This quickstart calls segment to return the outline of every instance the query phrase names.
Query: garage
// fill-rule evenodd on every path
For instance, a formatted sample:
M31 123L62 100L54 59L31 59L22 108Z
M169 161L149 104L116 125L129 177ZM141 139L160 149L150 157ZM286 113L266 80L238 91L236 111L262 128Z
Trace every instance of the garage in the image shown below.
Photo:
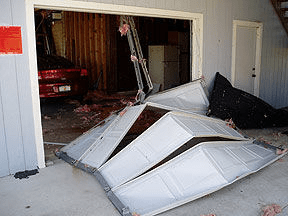
M204 75L209 90L211 90L213 80L217 71L229 80L231 80L235 59L231 53L236 51L235 46L235 36L241 26L245 25L245 29L250 26L258 28L257 31L253 30L259 37L255 40L256 44L262 43L262 51L257 54L259 60L255 72L261 71L261 78L257 72L259 96L278 109L287 106L287 66L284 62L287 62L287 36L284 29L271 4L267 2L260 5L256 2L244 0L235 2L221 1L210 2L206 1L143 1L109 0L105 1L97 0L82 1L60 0L47 1L41 0L9 0L1 5L1 30L18 30L15 39L19 46L14 50L7 49L3 51L1 46L0 113L0 145L2 150L0 159L1 171L0 175L4 176L21 171L45 167L45 162L43 145L42 116L39 90L35 27L35 19L34 15L36 10L45 10L55 12L54 21L55 25L59 27L65 18L64 11L71 14L70 24L74 23L75 18L80 14L81 20L100 19L110 23L113 16L127 15L140 18L134 22L140 27L139 20L144 19L153 22L163 19L173 22L184 21L189 23L190 36L190 81L195 80ZM116 65L107 64L108 55L118 54L109 50L104 57L98 55L98 65L94 73L89 73L89 88L108 90L112 92L135 91L135 86L121 86L119 70L116 57L111 56ZM92 63L79 64L84 61L79 54L72 55L62 47L57 54L66 58L81 67L91 67ZM77 43L84 39L75 40L72 36L69 40L71 50L77 49ZM119 34L117 25L115 37L125 41ZM262 25L264 30L261 37L257 32L262 30ZM107 31L108 25L102 25ZM106 63L110 69L102 66ZM112 74L107 80L108 72ZM100 37L94 40L105 40ZM175 29L169 27L172 33ZM68 90L65 85L62 90ZM74 31L73 36L79 32ZM128 56L127 62L131 63ZM47 121L50 115L46 115ZM89 51L85 49L84 53Z
M80 12L76 11L43 9L35 6L34 10L35 24L35 35L37 55L37 62L41 109L42 131L46 157L46 162L56 149L72 141L108 116L111 112L121 108L125 105L125 101L133 100L138 90L137 81L134 67L130 57L131 53L127 37L120 34L119 27L123 16L102 13ZM174 87L190 82L192 78L193 57L192 56L193 46L191 42L193 27L193 20L144 16L133 16L141 47L152 82L162 91ZM45 80L49 71L58 70L72 70L66 68L80 69L80 80L84 70L86 82L78 83L79 77L74 80L62 72L57 81L55 77L52 81ZM77 85L78 90L74 91ZM73 82L77 82L75 86Z
M189 65L191 65L191 79L195 79L201 76L202 70L203 15L198 13L182 12L162 9L144 8L132 6L120 6L116 4L107 4L91 2L75 1L56 1L50 2L39 0L30 0L19 2L14 2L13 0L8 2L1 7L2 14L1 19L4 26L16 26L20 31L19 38L23 48L15 53L4 53L1 57L1 64L7 68L1 75L1 117L1 145L3 148L1 176L15 173L22 170L29 170L45 167L45 162L43 142L42 120L46 113L41 112L40 101L36 45L37 41L35 30L38 26L35 23L35 11L40 10L46 10L56 12L54 19L56 27L60 22L59 18L63 19L62 13L66 12L73 17L80 16L86 17L86 23L88 18L101 20L109 23L120 15L130 15L151 20L150 18L161 19L171 19L172 24L176 20L182 20L182 27L188 22L187 30L191 27L190 22L193 22L191 32L193 32L191 44L194 44L191 52L195 57L193 61L189 60ZM112 92L136 90L133 82L126 87L119 85L122 74L119 79L117 72L118 66L107 62L110 57L113 61L117 61L116 54L118 53L108 49L105 56L97 55L93 56L95 60L84 64L84 60L78 57L85 56L78 53L74 55L68 55L68 51L63 53L60 49L57 54L62 57L66 58L77 66L84 67L94 68L94 72L89 74L89 89L99 89ZM119 24L117 23L113 34L105 37L97 38L93 38L93 40L110 40L110 46L112 46L112 36L124 41L127 46L127 41L122 36L117 36ZM79 41L71 38L69 47L76 50L76 46L82 40L78 35ZM94 46L93 50L100 50L104 48ZM63 90L68 90L70 86L64 85ZM113 27L109 25L101 25L108 29ZM132 63L128 55L127 62ZM74 18L68 22L74 23ZM79 33L79 31L75 31L74 35ZM17 86L17 88L9 88L12 86ZM107 79L108 74L112 76ZM98 57L98 64L95 63ZM48 120L50 116L45 116Z
M45 50L44 53L65 57L78 67L87 69L88 73L90 89L96 89L110 92L135 90L137 82L133 66L130 59L130 50L126 38L121 35L118 30L120 25L120 16L116 15L97 14L91 13L64 11L54 11L35 9L35 15L39 20L36 24L36 42L39 48L38 56L42 53L40 49ZM135 26L137 30L142 49L143 55L149 57L149 51L155 46L164 47L158 49L165 49L165 46L175 46L174 51L170 56L180 56L174 59L177 64L174 70L179 77L174 86L186 83L190 81L190 22L186 20L156 18L144 17L134 17ZM45 37L40 37L44 30L40 31L45 23L47 31ZM49 41L49 46L44 48L45 41ZM168 77L170 72L166 72Z
M233 123L213 120L198 113L208 106L207 100L198 98L192 101L198 103L190 114L185 109L192 98L181 90L196 84L205 77L208 93L212 92L213 81L218 71L234 87L243 88L246 79L253 95L258 96L276 108L287 107L287 26L279 11L287 11L287 5L277 0L263 2L246 0L232 1L157 0L153 1L115 0L9 0L0 5L0 13L0 177L11 180L13 174L23 171L40 171L39 177L47 170L47 146L66 146L57 152L58 156L75 167L82 169L96 177L111 201L122 215L140 214L145 215L154 215L206 195L250 174L279 159L287 150L248 140L241 133L231 136L224 130L233 131ZM139 74L135 76L135 64L146 61L152 81L162 92L157 96L149 95L150 99L136 106L129 106L111 115L111 111L130 104L142 89ZM119 27L124 27L122 16L133 17L144 56L140 58L131 55L126 36L120 36ZM56 63L65 63L65 68L44 68L38 59L48 60L49 56L59 57ZM59 83L48 83L49 70L57 70ZM207 92L195 88L186 92L199 96L207 96ZM260 214L259 200L253 200L254 209L251 215ZM46 89L46 96L62 94L58 99L44 98L40 89ZM212 142L200 143L203 139L214 135ZM230 198L226 206L233 202L241 207L241 202ZM30 203L20 207L28 211L33 210ZM134 120L142 130L134 133ZM271 204L270 195L260 204ZM174 87L178 94L164 94ZM16 193L11 202L16 203L16 199L24 199ZM247 75L237 70L245 65ZM67 78L69 72L78 73L71 79ZM286 207L288 203L278 202L279 197L274 202ZM147 121L151 115L156 117L154 121ZM107 111L103 116L99 113L100 109ZM17 191L13 186L7 194ZM57 174L53 180L59 185ZM76 89L86 90L79 94ZM273 183L277 182L272 173ZM36 199L42 202L37 193ZM66 135L73 134L73 138Z

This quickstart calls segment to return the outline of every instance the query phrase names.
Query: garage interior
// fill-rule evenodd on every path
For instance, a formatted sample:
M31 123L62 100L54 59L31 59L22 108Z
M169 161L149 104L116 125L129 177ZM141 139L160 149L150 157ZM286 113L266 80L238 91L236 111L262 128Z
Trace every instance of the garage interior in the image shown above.
M46 160L54 156L54 150L63 146L57 144L67 144L108 116L114 111L126 106L129 101L133 101L137 91L137 82L134 68L130 58L130 50L127 38L119 33L120 15L112 15L66 11L44 10L36 8L34 16L42 19L35 22L37 54L42 50L46 54L64 57L78 67L87 69L89 80L89 92L81 98L49 98L41 101L42 130L43 134ZM157 83L157 77L171 76L173 74L173 83L169 85L160 82L160 91L186 83L191 80L191 60L190 55L192 46L190 42L192 21L184 20L144 17L133 17L139 38L144 58L147 58L147 67L153 83ZM48 27L44 33L38 30L44 22ZM45 43L49 43L49 49L45 48ZM163 57L159 57L159 52L163 53Z

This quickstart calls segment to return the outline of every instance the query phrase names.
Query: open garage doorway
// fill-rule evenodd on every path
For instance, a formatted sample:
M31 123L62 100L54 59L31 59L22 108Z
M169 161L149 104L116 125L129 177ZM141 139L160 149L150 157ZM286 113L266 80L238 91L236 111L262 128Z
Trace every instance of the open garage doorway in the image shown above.
M90 90L106 91L104 92L113 93L121 91L137 91L137 82L134 68L130 58L130 50L127 39L119 34L120 19L120 15L113 15L39 9L35 9L36 46L37 50L38 70L70 68L78 68L82 69L80 76L88 75L88 81L87 86ZM163 85L162 89L174 87L191 81L192 57L191 53L192 47L192 42L190 39L190 35L192 24L190 20L144 17L135 16L133 17L139 37L144 58L147 60L149 72L152 77L152 82ZM75 87L63 89L59 87L54 89L50 88L46 94L40 85L40 97L51 97L77 95L74 91ZM173 75L174 79L173 85L168 86L161 82L159 78L163 79ZM78 95L87 93L83 90L86 86L82 86L78 91Z
M109 10L99 9L104 4L90 3L75 3L80 4L79 11L74 4L70 5L71 11L67 7L51 5L46 2L38 0L37 3L32 1L27 2L27 12L32 12L31 5L34 12L38 10L45 10L53 13L52 27L52 33L55 44L56 55L66 58L78 67L87 69L89 92L97 90L113 96L108 99L114 103L116 100L121 106L125 105L125 97L123 105L123 93L130 99L130 93L134 94L137 90L136 82L130 81L128 79L135 79L135 74L131 65L129 52L126 59L127 65L118 58L119 54L124 57L126 52L121 46L129 50L127 39L120 36L118 31L119 25L119 15L114 14L123 14L119 8L112 5ZM188 46L188 55L183 64L178 67L179 71L184 67L188 68L187 73L180 77L177 85L193 80L200 77L202 73L202 58L203 16L198 14L160 10L142 9L131 6L132 11L130 15L137 15L137 11L144 16L134 16L137 29L145 57L149 58L149 46L174 46L178 47L178 54L187 55L187 51L179 52L179 41L182 42L180 34L188 35ZM53 118L56 121L64 123L63 117L63 113L70 117L75 116L75 112L89 111L98 109L97 104L90 100L83 104L69 100L68 110L62 107L57 103L56 110L51 109L50 115L46 115L42 111L42 132L44 135L44 142L66 143L72 141L58 139L55 133L60 133L63 138L64 132L56 128L54 123L52 123L54 140L46 140L45 135L49 133L49 129L45 128L44 122L47 121L51 123ZM88 49L86 44L91 48L91 41L88 43L85 37L85 33L91 36L96 34L104 30L106 35L102 34L97 38L91 37L95 40L101 40L101 48L94 47L92 51ZM94 118L97 119L84 129L84 131L95 124L101 119L98 113L92 116L81 116L81 121L89 121ZM162 33L157 35L153 29L158 24L163 28L167 29L165 36L161 38ZM105 22L92 26L95 27L91 35L89 31L92 24L88 22L94 18ZM28 51L32 60L35 55L35 45ZM31 19L27 14L28 30L37 26L31 24ZM30 66L31 72L38 70L34 62L30 61ZM29 44L33 43L37 44L37 38L28 37ZM92 55L93 61L86 61L85 57L91 58ZM92 94L92 98L104 96L102 94L96 96ZM69 123L65 125L72 127L73 125ZM67 100L58 99L63 103ZM37 107L37 100L33 100ZM65 28L68 24L73 26ZM128 80L126 85L123 80ZM120 66L120 64L126 65L126 67ZM114 94L121 94L118 95L114 98ZM114 110L118 108L113 105ZM103 51L106 52L103 56ZM80 32L82 29L82 36Z

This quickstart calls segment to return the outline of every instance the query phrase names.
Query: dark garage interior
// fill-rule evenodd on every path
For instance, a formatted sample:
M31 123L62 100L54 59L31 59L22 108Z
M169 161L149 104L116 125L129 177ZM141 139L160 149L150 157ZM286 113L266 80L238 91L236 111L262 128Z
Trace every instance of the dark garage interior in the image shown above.
M126 35L122 37L119 31L120 21L120 16L116 15L98 14L78 12L35 9L35 17L36 39L38 62L38 70L43 70L48 66L39 61L40 56L47 60L49 56L57 57L57 68L62 68L71 62L72 67L86 69L88 80L86 88L78 97L41 97L41 105L42 125L46 158L62 145L56 144L67 144L108 116L112 112L125 106L129 101L133 101L138 89L134 67L130 58L130 50ZM190 53L191 46L190 41L190 20L182 20L145 17L133 17L144 57L147 61L147 66L153 83L153 72L157 77L174 75L173 82L169 86L163 83L160 91L186 83L190 81L191 62ZM149 69L149 63L154 60L157 69L165 71L160 74ZM162 61L158 59L159 50L164 53ZM156 47L156 54L149 54L149 46L151 51Z
M91 90L99 90L111 93L122 91L128 91L137 89L134 69L130 59L130 53L127 38L119 34L120 16L112 15L64 11L51 11L35 9L36 16L45 19L45 22L39 22L51 28L51 31L47 31L48 39L51 44L52 49L51 53L54 55L65 57L77 66L87 69L89 78L89 86ZM177 72L181 78L179 84L190 82L190 21L184 20L143 17L134 17L135 22L144 57L148 58L148 50L150 45L167 46L176 46L178 50L179 60L179 68ZM36 22L36 32L37 44L46 38L39 36L40 28Z

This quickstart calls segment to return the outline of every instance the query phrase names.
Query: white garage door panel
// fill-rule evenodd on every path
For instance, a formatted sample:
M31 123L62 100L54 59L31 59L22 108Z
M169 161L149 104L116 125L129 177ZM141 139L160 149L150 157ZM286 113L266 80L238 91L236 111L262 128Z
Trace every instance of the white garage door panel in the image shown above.
M113 187L122 182L124 182L127 180L127 176L133 176L137 175L137 173L141 172L141 170L137 170L138 167L147 167L151 163L145 156L142 152L137 149L137 148L133 147L126 151L128 153L124 155L117 160L116 164L110 165L111 163L108 164L108 162L101 167L99 171L111 188L112 187ZM133 166L130 165L133 164Z
M126 107L126 113L123 115L113 115L104 120L104 124L100 125L97 127L93 128L61 150L76 161L80 161L85 164L98 168L104 163L117 146L141 113L148 104L147 104L130 107ZM200 106L206 110L209 104L201 84L199 80L185 85L151 97L155 107L167 108L169 110L180 110L178 109L190 110ZM152 145L148 148L143 147L142 151L150 151L150 155L154 152L153 148L158 148L158 145ZM170 130L174 130L171 126Z
M197 80L181 86L158 93L149 97L144 101L154 103L158 105L162 105L164 108L168 108L173 110L178 109L185 111L191 111L203 114L207 111L209 104L209 102L201 84L200 80Z
M221 173L227 181L233 181L237 175L241 175L246 172L250 171L236 156L232 154L229 148L223 147L224 148L219 147L217 148L212 148L206 149L204 150L206 154L210 156L211 160L215 163Z
M164 116L129 145L129 146L119 153L113 158L107 162L104 166L99 169L101 173L111 187L115 187L140 174L151 167L156 164L175 150L192 138L192 135L180 126L171 118L171 114L167 114ZM137 156L139 156L139 161L137 157Z
M220 189L246 176L259 170L280 158L285 154L277 155L275 148L267 146L263 147L261 143L246 138L237 131L227 125L227 122L199 114L205 110L209 104L200 82L194 82L154 96L149 97L150 102L144 104L126 108L126 112L111 116L105 120L104 124L92 129L86 134L80 137L64 148L57 154L64 160L94 175L107 194L108 197L122 215L131 216L133 212L143 215L154 215L204 196ZM131 127L147 106L175 111L168 112L129 144L111 158L110 156ZM220 137L239 141L214 141L197 144L197 140L192 138L202 138L204 137Z
M271 149L267 149L262 146L256 145L247 145L249 146L245 146L245 148L247 152L249 151L251 155L254 155L254 159L245 161L246 165L250 170L254 170L258 168L256 167L261 167L263 166L270 161L274 159L274 155L272 154L271 153Z
M168 187L165 183L163 179L157 174L148 177L143 181L132 184L128 188L123 187L115 192L116 196L121 199L122 203L126 206L129 206L130 211L138 213L142 216L146 212L150 212L156 209L160 206L163 206L171 204L177 201L174 196L170 191ZM153 192L153 196L151 196L151 192Z
M155 165L181 146L194 137L215 136L230 137L234 139L240 139L245 140L242 135L236 132L237 138L230 135L233 129L228 127L224 122L197 115L189 114L184 115L178 112L170 112L164 116L135 140L126 148L119 153L100 168L100 172L109 184L111 188L117 187L122 184L146 171ZM218 130L218 124L222 123L223 130ZM139 161L135 162L135 155L139 155ZM210 124L210 126L206 126L207 120ZM222 134L218 132L226 132ZM144 156L147 160L143 160ZM129 165L133 163L133 167ZM212 123L214 121L214 126Z
M212 190L225 184L226 180L217 171L211 162L206 157L200 148L190 151L182 155L176 159L146 174L135 180L121 186L113 192L120 198L124 205L128 205L131 211L132 212L136 212L141 215L151 214L156 211L172 204L200 194L208 190ZM143 191L146 195L145 200L140 199L143 195ZM161 196L161 202L158 201L159 197L157 196ZM136 202L131 200L135 199L139 200ZM149 203L144 201L149 199Z
M141 105L137 106L131 107L126 107L123 115L118 115L117 117L105 131L101 135L96 141L93 145L93 149L91 148L83 159L82 163L98 168L105 162L117 146L139 116L146 106L147 105Z
M96 127L91 129L87 132L72 142L61 150L66 153L70 157L74 159L82 162L93 167L99 168L107 159L114 150L125 135L134 123L146 106L147 105L137 105L139 106L126 107L122 114L112 115L105 119L104 123Z
M259 155L263 154L261 145L259 147L251 141L225 141L201 143L176 157L168 162L149 172L112 190L115 194L125 205L129 206L130 212L135 212L141 215L153 215L196 199L220 189L247 175L257 171L283 156L276 155L275 150L265 149L265 159L261 159L261 164L256 160L250 160L253 158L260 158ZM253 164L254 168L253 170L249 164L250 170L245 165L249 163ZM255 154L250 152L249 148L255 149ZM257 149L260 150L258 155Z
M154 215L209 194L226 186L250 174L259 170L283 156L277 155L275 151L255 144L252 140L246 139L238 132L226 125L226 122L195 114L174 111L167 113L144 132L107 162L106 160L144 109L146 105L128 108L123 116L112 117L111 121L106 126L91 133L91 137L83 135L88 143L77 148L83 153L80 158L83 163L97 168L101 166L98 171L105 183L103 187L109 190L123 206L127 206L131 212L135 212L141 215ZM201 143L178 155L166 162L158 165L157 164L194 137L210 137L216 136L229 138L240 141L218 141ZM81 148L86 145L91 146L83 152ZM75 147L64 147L68 152ZM116 207L119 205L112 201ZM90 142L96 138L96 142Z
M196 115L190 116L179 113L177 116L177 121L181 122L184 125L196 136L205 136L203 135L212 136L220 136L234 139L238 139L243 140L243 135L242 135L232 128L231 128L227 126L227 122L220 120L202 116Z
M183 154L182 157L175 161L166 167L165 171L170 175L170 179L174 180L168 185L172 185L172 182L176 186L178 186L179 194L178 199L189 196L199 193L203 192L203 190L207 189L207 186L212 187L223 184L227 181L218 173L218 172L203 152L201 148L197 148L193 151L188 154Z
M93 145L101 135L113 122L116 119L117 115L112 115L105 119L105 124L102 125L91 129L82 135L77 138L77 139L73 141L68 145L61 149L61 150L65 152L71 157L76 160L79 160L89 147Z
M249 145L251 146L247 146L247 150L248 149L256 155L261 158L264 159L268 157L269 157L269 156L271 152L272 151L268 149L258 145Z

